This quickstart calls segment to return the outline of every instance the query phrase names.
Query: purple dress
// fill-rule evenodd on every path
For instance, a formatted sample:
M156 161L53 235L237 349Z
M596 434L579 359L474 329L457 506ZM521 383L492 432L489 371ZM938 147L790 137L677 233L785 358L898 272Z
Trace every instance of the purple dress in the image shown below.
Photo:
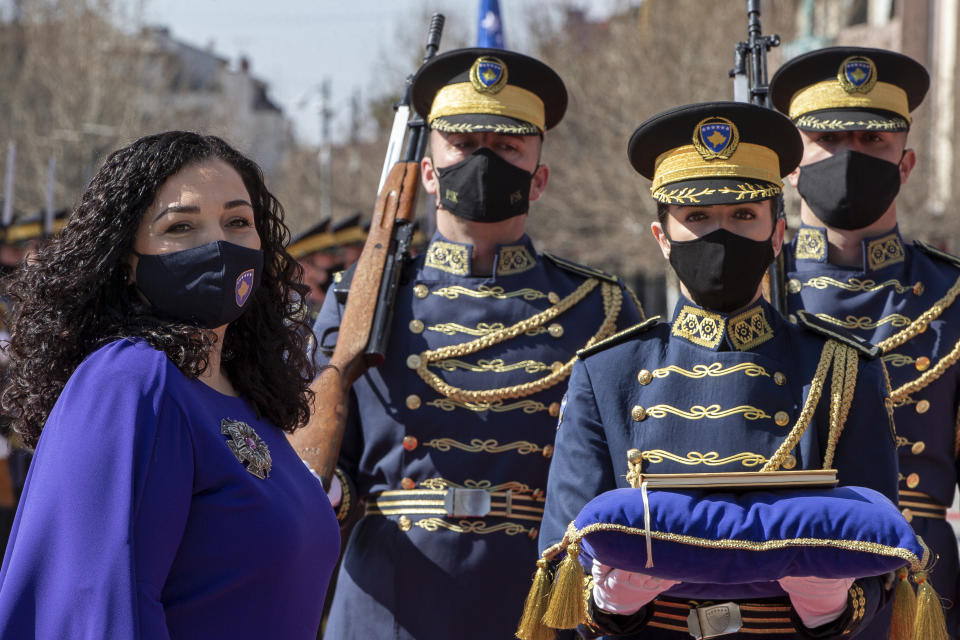
M221 394L197 380L187 379L164 355L141 341L119 340L94 352L75 371L51 412L38 445L0 573L0 638L89 639L275 638L312 640L320 623L324 593L339 551L339 527L323 490L289 446L282 431L257 416L246 400Z

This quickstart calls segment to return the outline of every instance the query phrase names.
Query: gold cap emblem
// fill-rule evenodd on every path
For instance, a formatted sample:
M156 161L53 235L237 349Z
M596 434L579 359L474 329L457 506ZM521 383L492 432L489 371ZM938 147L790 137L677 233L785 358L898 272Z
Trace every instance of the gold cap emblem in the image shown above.
M491 56L484 56L476 59L471 68L469 74L470 81L476 92L496 94L507 84L508 73L506 64L498 58Z
M848 93L870 93L877 81L877 72L875 63L869 58L862 56L852 56L847 58L842 62L838 71L837 78L842 88Z
M721 159L729 159L736 150L740 140L739 132L735 124L728 119L720 117L710 117L702 120L696 125L693 136L693 145L704 160Z

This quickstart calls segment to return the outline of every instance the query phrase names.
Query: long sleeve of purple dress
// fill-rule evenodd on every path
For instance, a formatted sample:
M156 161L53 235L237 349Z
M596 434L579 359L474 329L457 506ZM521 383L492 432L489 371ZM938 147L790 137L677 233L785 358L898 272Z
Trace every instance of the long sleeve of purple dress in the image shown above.
M244 400L224 395L182 375L163 354L138 341L117 341L98 350L85 360L70 379L50 415L39 442L0 574L0 638L138 639L232 637L314 638L319 624L324 593L339 547L338 527L324 492L287 444L283 432L258 417ZM270 456L266 478L250 457L243 455L243 440L254 450L263 443Z

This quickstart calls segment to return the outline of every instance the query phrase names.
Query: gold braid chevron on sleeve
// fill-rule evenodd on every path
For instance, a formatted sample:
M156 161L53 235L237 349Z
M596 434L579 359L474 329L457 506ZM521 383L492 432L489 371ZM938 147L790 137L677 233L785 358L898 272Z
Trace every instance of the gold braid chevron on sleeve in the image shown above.
M770 377L769 373L761 366L754 363L742 363L724 368L722 362L714 362L709 365L699 364L694 366L689 370L673 365L656 369L651 374L656 378L665 378L673 372L689 378L699 379L705 377L719 377L739 372L749 377L765 376Z
M540 328L584 299L601 281L595 278L589 278L570 294L551 307L511 326L495 331L469 342L426 351L420 354L416 373L433 389L452 402L475 405L463 407L478 411L486 409L473 407L482 403L497 403L509 399L521 398L552 387L568 377L576 359L576 355L562 366L554 369L547 375L537 380L507 387L482 390L472 390L462 389L449 384L428 369L430 364L475 353L494 345L514 338L531 330ZM617 319L622 305L622 294L618 285L603 281L601 289L605 317L596 334L588 340L585 346L590 346L615 332Z

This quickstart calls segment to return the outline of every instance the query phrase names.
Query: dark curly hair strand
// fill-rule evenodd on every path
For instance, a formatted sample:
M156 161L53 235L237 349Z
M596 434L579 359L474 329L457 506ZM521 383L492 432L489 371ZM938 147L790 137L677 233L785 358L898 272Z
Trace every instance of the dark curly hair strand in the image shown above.
M47 417L70 376L86 356L101 346L118 338L139 338L164 353L187 377L198 377L208 365L208 351L216 340L214 333L157 317L129 282L129 258L140 221L164 183L183 168L211 159L223 160L239 173L250 195L265 265L260 285L245 313L227 327L222 348L222 366L236 390L252 403L258 413L283 430L292 431L307 421L312 394L309 389L314 371L308 345L309 328L303 321L300 306L308 288L301 284L301 266L284 250L289 238L281 205L265 186L260 167L219 138L190 132L173 131L143 137L110 155L86 189L61 234L43 246L31 260L13 274L5 289L14 309L14 321L7 353L10 360L1 405L27 446L35 446Z

